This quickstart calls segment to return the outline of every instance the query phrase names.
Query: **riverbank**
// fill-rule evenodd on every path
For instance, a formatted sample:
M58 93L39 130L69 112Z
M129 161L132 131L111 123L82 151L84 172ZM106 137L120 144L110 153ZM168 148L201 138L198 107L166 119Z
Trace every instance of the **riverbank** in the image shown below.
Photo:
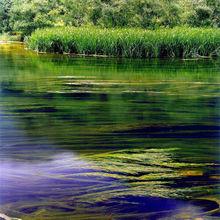
M1 34L0 35L0 44L11 42L21 42L22 40L22 39L21 35L12 35L5 33Z
M157 58L170 57L176 57L183 58L220 56L220 29L206 28L180 28L152 30L134 29L110 29L90 28L59 27L57 28L48 28L35 31L28 40L27 43L27 47L38 52L61 53L81 54L88 55L103 55L119 57L142 58L153 57Z

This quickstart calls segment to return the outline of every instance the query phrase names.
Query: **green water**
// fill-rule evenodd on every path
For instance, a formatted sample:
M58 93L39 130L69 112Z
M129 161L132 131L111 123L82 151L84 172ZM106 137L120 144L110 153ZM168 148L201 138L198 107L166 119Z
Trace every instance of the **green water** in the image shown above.
M36 54L24 49L22 44L0 45L0 132L1 136L0 169L0 212L15 217L27 219L170 219L219 218L220 186L219 122L220 116L220 75L219 60L137 60L88 57L75 57L55 55Z

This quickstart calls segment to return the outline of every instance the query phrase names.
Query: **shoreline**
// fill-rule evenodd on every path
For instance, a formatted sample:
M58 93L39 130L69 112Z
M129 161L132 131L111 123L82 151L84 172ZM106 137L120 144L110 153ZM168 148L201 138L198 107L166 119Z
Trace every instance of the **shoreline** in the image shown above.
M9 44L24 44L24 42L18 41L9 41L5 40L7 41L1 40L0 41L0 45Z
M204 56L196 55L190 58L172 57L144 57L146 58L138 57L133 57L135 58L129 57L115 56L111 55L99 54L90 54L74 53L70 53L48 52L44 52L31 49L27 47L23 48L28 51L33 52L36 54L45 55L57 55L73 57L89 57L98 58L102 58L125 59L142 59L140 60L146 59L151 60L151 59L170 60L177 59L185 61L202 60L208 59L209 60L214 59L218 59L218 57L216 56ZM0 41L0 45L10 45L8 44L14 45L12 44L19 45L28 45L24 42L18 41Z

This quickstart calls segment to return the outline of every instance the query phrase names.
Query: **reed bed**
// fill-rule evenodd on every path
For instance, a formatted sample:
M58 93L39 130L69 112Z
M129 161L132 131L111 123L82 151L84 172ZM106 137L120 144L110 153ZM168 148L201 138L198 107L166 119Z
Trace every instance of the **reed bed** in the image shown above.
M34 32L27 41L28 48L29 48L38 52L61 53L67 53L89 55L103 55L121 57L140 58L155 57L159 58L164 57L181 57L185 58L190 57L203 57L220 56L220 29L206 28L185 28L181 27L170 29L147 30L130 28L131 29L103 29L92 27L82 27L78 28L72 27L58 27L54 28L40 29Z

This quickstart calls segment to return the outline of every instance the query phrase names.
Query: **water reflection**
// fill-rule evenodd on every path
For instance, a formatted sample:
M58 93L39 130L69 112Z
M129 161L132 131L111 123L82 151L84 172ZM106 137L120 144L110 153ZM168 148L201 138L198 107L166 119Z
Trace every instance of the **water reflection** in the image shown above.
M181 219L211 216L218 219L220 166L219 157L219 70L218 61L207 60L203 61L127 60L70 57L47 55L37 55L24 50L21 46L0 46L0 71L1 94L0 98L1 108L0 116L1 148L0 156L1 162L1 182L0 193L1 211L9 215L30 219L68 219L72 217L82 219L140 219L144 218L155 219Z

